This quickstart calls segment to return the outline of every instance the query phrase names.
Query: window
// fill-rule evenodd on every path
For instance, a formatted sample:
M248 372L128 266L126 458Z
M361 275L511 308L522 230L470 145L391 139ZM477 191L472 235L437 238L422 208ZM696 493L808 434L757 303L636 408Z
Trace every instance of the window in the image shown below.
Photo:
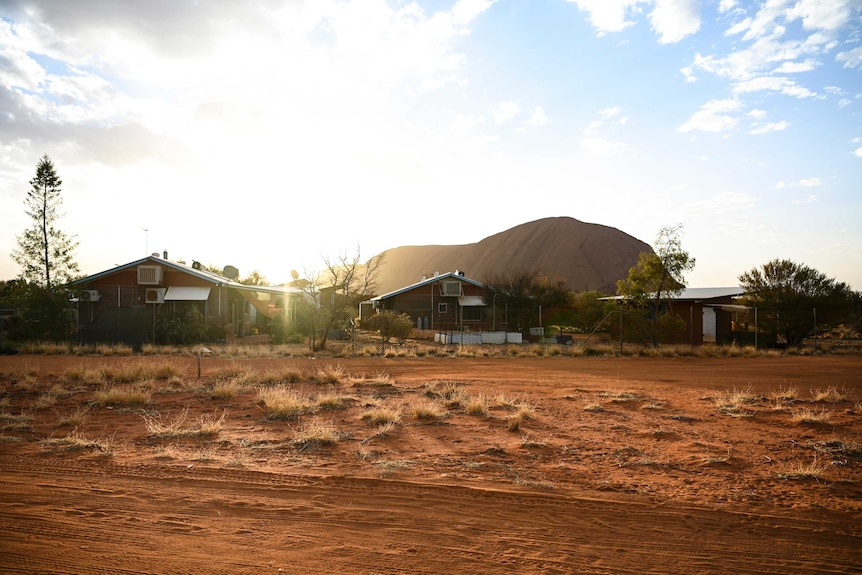
M479 306L472 306L468 307L462 307L461 309L462 317L463 321L481 321L482 317L482 312L483 308Z
M444 314L448 313L448 303L444 302L440 302L439 304L438 302L438 313L440 314Z

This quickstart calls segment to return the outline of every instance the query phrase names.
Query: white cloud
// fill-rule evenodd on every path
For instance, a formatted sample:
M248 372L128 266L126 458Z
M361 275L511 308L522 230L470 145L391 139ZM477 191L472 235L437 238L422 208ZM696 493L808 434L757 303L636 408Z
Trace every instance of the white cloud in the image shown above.
M818 187L822 185L822 179L814 177L816 178L808 178L799 180L796 184L801 187Z
M752 18L745 18L738 22L729 28L724 32L724 36L731 36L739 34L746 31L751 27L752 23Z
M813 177L815 178L806 178L802 179L792 182L779 181L776 185L776 189L783 189L788 187L792 188L803 187L818 187L822 185L822 180L819 178Z
M719 6L719 12L724 13L729 11L733 9L737 4L737 0L721 0Z
M752 79L738 82L733 85L733 92L738 94L762 91L773 91L782 93L786 95L801 98L813 97L817 94L789 79L784 77L766 76L761 76Z
M808 59L802 62L790 62L790 61L782 63L779 67L775 69L775 73L799 73L808 72L813 70L820 66L820 62L812 59Z
M648 0L567 0L577 4L580 10L589 12L591 24L598 30L600 35L610 32L618 32L635 23L626 19L628 11L638 11L638 4L648 3Z
M494 120L498 124L503 124L509 121L520 112L520 108L515 102L509 101L499 103L490 113Z
M659 42L663 44L674 43L698 31L701 25L699 4L698 0L656 0L655 7L650 15L650 21L653 29L659 33Z
M533 109L533 110L529 119L525 122L523 127L521 129L533 128L542 126L546 124L548 120L546 115L541 107L537 107Z
M707 198L701 201L691 203L680 207L680 212L687 215L706 214L713 216L724 214L731 212L748 210L756 207L756 198L750 195L740 192L724 191L713 197Z
M860 46L845 52L841 52L836 55L836 61L843 62L844 68L862 68L862 46Z
M776 122L757 127L751 130L750 134L756 135L768 133L778 131L782 131L789 127L791 123L787 121L779 121L781 122Z
M586 135L596 135L601 127L604 125L604 122L600 120L595 120L586 127L583 132Z
M641 13L642 9L641 5L654 5L648 17L652 28L659 36L659 42L664 44L677 42L700 30L700 0L567 0L577 4L579 9L589 13L590 22L598 31L599 36L612 32L619 32L636 23L628 16Z
M809 204L816 203L818 199L818 195L810 195L805 198L791 201L795 205L805 205Z
M862 147L855 149L853 153L856 157L862 158Z
M608 107L610 108L605 108L599 111L600 116L606 119L610 119L620 114L621 112L620 108L616 107Z
M758 109L751 109L753 110L749 111L747 115L752 118L756 119L760 119L765 118L767 114L766 111Z
M800 0L786 11L788 20L802 19L803 28L810 30L822 30L833 31L841 28L847 24L854 10L858 10L859 6L858 0Z
M839 99L838 105L839 109L847 106L851 104L852 100L845 98L840 100Z
M453 21L459 25L467 25L477 17L488 9L497 0L458 0L457 4L452 9L452 13Z
M593 156L602 157L624 153L629 148L624 143L612 141L601 137L589 137L581 140L581 147L588 153Z
M712 100L703 105L699 111L692 115L690 119L682 125L678 127L678 131L685 133L696 130L708 132L719 132L727 130L735 126L738 120L728 113L738 110L741 104L737 99L724 99L722 100Z

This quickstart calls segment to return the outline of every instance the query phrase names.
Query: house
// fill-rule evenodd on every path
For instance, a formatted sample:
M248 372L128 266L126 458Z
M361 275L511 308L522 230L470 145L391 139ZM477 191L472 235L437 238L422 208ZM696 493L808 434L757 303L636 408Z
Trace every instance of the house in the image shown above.
M166 251L163 258L156 254L71 282L75 293L72 300L77 309L78 333L82 342L121 342L136 346L156 340L156 328L159 321L181 318L194 306L210 326L216 326L220 331L218 339L230 339L251 334L254 330L265 331L269 320L282 312L292 315L296 302L304 296L300 288L281 286L250 286L239 283L237 269L227 265L223 275L206 270L196 262L191 265L168 260Z
M484 288L483 284L465 276L464 272L458 270L451 272L425 277L420 281L397 290L375 297L360 306L360 319L378 310L392 311L409 315L418 329L441 331L479 331L492 329L492 318L488 317L487 307L484 298Z
M674 342L696 345L707 343L728 344L734 341L733 327L736 315L747 315L748 307L738 304L738 299L746 293L739 287L714 287L712 288L685 288L680 293L669 295L662 303L668 311L674 314L684 322L685 328L677 333ZM624 296L600 298L605 301L624 300Z

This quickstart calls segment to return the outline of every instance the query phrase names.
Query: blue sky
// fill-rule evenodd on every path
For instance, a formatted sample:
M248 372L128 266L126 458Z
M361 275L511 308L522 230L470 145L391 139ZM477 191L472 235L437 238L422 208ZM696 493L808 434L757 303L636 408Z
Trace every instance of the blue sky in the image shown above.
M683 224L685 246L698 263L687 279L692 287L735 285L738 274L776 258L792 258L862 290L862 0L769 0L764 2L672 0L439 0L424 2L326 0L235 4L227 2L6 1L0 9L0 253L9 254L27 223L23 202L40 155L50 154L64 183L64 230L79 236L78 260L84 273L94 273L166 249L172 259L237 266L243 276L256 268L274 282L289 281L291 268L308 273L323 267L323 257L359 250L367 257L396 245L467 244L543 216L566 216L619 229L651 244L661 226ZM19 270L8 255L0 255L0 279L13 278Z

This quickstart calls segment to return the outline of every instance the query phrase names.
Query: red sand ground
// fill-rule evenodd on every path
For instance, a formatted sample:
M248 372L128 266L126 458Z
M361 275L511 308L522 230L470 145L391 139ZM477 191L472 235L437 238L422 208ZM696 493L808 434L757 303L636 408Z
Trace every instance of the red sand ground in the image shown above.
M188 574L331 573L393 574L398 573L862 573L862 402L862 356L824 356L705 359L614 358L360 359L204 360L204 378L197 380L194 358L96 358L19 356L0 358L0 573ZM267 419L255 384L228 399L212 399L212 383L230 369L257 375L290 365L308 376L292 386L309 399L324 392L346 397L345 406L285 421ZM62 416L91 404L99 385L69 382L73 373L131 362L167 362L185 367L183 381L156 381L151 402L142 407L92 406L75 429L60 422ZM148 432L143 415L174 419L187 408L190 420L226 413L220 433L214 436L160 439ZM296 445L293 435L315 421L337 428L341 438L331 445ZM402 421L383 437L363 416L373 404L401 410ZM471 397L486 395L489 412L483 416L467 414L464 403L438 398L454 388ZM418 400L432 397L449 408L445 418L417 419L410 412ZM748 401L735 416L721 412L715 400L745 390ZM335 385L315 382L317 370L338 365L351 375ZM507 429L513 400L533 408L518 430ZM45 440L68 437L94 440L101 449L68 449ZM827 424L794 423L792 416L805 408L829 417ZM812 392L833 386L849 396L843 400L815 402ZM795 401L773 400L773 395L794 386L799 391Z

